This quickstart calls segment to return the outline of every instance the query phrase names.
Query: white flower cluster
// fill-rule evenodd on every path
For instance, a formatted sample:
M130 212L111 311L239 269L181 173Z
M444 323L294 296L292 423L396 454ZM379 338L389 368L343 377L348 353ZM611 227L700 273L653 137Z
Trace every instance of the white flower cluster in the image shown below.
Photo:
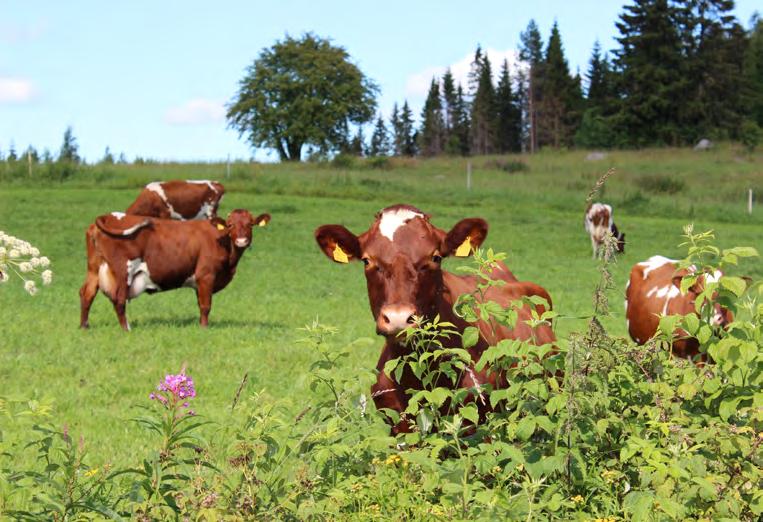
M40 256L40 251L28 242L0 231L0 283L9 282L11 273L15 273L24 283L24 289L31 295L36 295L38 288L33 276L39 275L43 285L48 285L52 282L53 274L49 268L50 260L44 256Z

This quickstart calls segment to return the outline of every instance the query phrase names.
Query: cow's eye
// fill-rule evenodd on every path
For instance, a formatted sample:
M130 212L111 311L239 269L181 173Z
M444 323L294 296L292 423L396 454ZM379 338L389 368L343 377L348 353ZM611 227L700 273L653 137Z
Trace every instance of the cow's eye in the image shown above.
M433 254L432 259L432 261L439 264L442 260L442 258L441 256L437 254Z
M367 266L369 265L370 261L368 257L364 257L361 259L364 265Z

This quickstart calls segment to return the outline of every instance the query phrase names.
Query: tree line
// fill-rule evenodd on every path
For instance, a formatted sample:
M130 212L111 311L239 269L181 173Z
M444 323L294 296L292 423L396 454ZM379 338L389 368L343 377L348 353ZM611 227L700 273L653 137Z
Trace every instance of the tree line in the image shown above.
M612 148L617 147L679 146L696 143L700 138L733 139L755 144L760 140L763 123L763 21L755 15L747 32L730 12L734 5L732 0L638 0L625 8L617 23L619 47L608 53L596 41L584 77L570 71L557 22L553 26L545 44L536 23L532 19L520 36L519 63L512 71L506 60L493 82L493 64L479 46L474 54L466 90L455 83L450 70L433 79L416 129L408 103L394 107L388 121L378 113L368 147L362 151L357 137L344 145L344 151L369 155L432 156L443 154L476 155L526 151L533 152L544 147Z

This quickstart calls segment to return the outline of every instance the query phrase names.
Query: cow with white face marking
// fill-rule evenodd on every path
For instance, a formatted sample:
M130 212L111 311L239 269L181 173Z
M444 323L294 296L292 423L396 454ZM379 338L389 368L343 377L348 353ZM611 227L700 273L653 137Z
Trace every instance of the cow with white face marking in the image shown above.
M179 220L195 220L210 219L215 217L221 200L225 192L223 185L217 182L205 180L172 180L163 182L153 182L148 184L125 212L129 215L137 215Z
M406 366L398 383L393 380L382 371L389 360L409 353L411 349L398 335L419 316L431 320L438 314L442 320L453 323L460 333L470 324L454 313L453 306L459 295L475 293L478 282L474 276L458 276L441 269L443 258L450 256L465 257L482 244L487 234L488 224L481 218L462 219L448 232L435 227L430 221L430 216L411 206L397 205L380 210L369 230L357 236L342 225L324 225L315 230L315 239L324 254L337 263L348 263L355 260L363 262L370 306L378 334L384 336L385 343L377 365L378 378L371 390L377 409L388 408L402 413L410 400L408 390L422 389L422 383ZM555 342L553 330L545 324L532 328L526 322L531 316L532 309L527 305L518 309L518 319L513 330L501 325L493 327L482 320L474 324L481 334L477 343L467 349L475 365L487 347L503 339L524 339L539 345ZM499 263L490 277L506 282L503 286L490 287L482 298L505 306L525 296L541 296L551 305L551 300L545 289L533 283L518 281L503 263ZM479 372L472 366L460 376L458 387L470 389L481 394L482 386L488 383L495 388L506 386L505 378L487 368ZM450 336L442 341L445 347L461 347L460 336ZM413 427L403 418L393 429L393 433L410 431ZM484 415L489 408L484 401L478 401L479 412ZM452 387L450 382L444 377L434 385ZM536 310L541 313L546 309L538 304Z
M607 234L611 234L617 241L616 248L618 253L624 253L625 243L625 233L620 233L614 222L613 211L610 205L599 203L594 203L589 205L586 211L584 222L585 229L589 234L591 241L593 253L593 258L596 258L598 252L602 245Z
M706 282L716 281L723 275L720 271L700 275L695 284L688 289L686 294L681 294L680 288L683 277L695 273L693 267L678 270L678 261L661 256L655 256L633 266L626 288L626 322L630 336L637 344L644 344L656 334L661 316L696 314L695 301L698 295L704 290ZM689 337L685 331L679 329L675 332L672 347L673 353L681 357L692 358L699 354L699 344L696 338ZM713 322L715 326L723 327L732 320L732 313L717 303L713 303L714 311Z
M200 312L200 325L206 328L213 294L226 287L234 276L239 260L252 241L253 226L264 226L270 219L270 214L262 214L255 218L248 211L239 209L231 212L226 221L216 217L209 221L180 221L128 215L117 212L101 216L88 229L86 235L87 257L87 273L85 281L80 290L81 306L81 328L89 327L89 310L99 289L112 301L120 324L124 330L129 330L126 314L126 303L144 292L151 293L185 287L195 288Z

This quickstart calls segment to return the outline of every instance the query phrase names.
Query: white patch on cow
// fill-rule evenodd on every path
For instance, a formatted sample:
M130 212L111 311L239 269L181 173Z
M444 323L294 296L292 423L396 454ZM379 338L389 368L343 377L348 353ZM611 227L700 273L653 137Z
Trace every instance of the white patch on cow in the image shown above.
M109 266L106 262L102 262L99 268L98 276L99 280L99 289L105 294L110 297L114 296L114 292L116 285L114 276Z
M630 319L626 318L626 327L628 331L629 329L629 320Z
M382 235L392 241L394 240L394 235L396 231L410 220L416 217L424 217L423 214L415 212L409 209L403 208L387 211L383 213L379 225L379 229Z
M130 299L137 297L146 290L160 291L162 289L151 280L149 271L146 263L140 257L132 260L127 260L127 275L128 297Z
M192 288L197 289L197 283L195 277L195 275L191 276L185 280L182 286L184 287L188 287Z
M664 257L664 256L657 255L651 257L646 261L638 263L638 267L639 266L643 267L642 274L643 272L643 279L647 278L649 273L654 270L659 268L669 263L674 264L678 263L678 261Z
M207 184L208 186L213 192L218 193L218 191L214 186L212 182L208 180L186 180L187 183L200 184Z
M214 206L213 202L209 201L205 201L201 206L196 216L191 219L199 220L197 219L211 219L214 215Z
M158 195L165 205L170 212L171 218L179 220L185 220L185 218L180 214L176 212L171 204L168 200L162 186L162 183L158 182L153 182L146 185L146 189L154 192Z
M111 212L111 215L120 220L125 217L125 213L121 212Z
M238 247L243 248L247 247L249 244L249 240L246 238L237 238L235 241L235 245Z
M603 231L608 229L611 230L614 220L612 207L608 204L594 203L586 214L585 221L585 229L589 234L593 234L595 228L597 232L601 230ZM593 216L603 210L606 210L609 216L609 223L606 223L597 227L594 227L593 222ZM603 237L603 232L601 232L600 237Z
M716 270L711 274L706 274L705 278L707 283L717 283L723 275L723 274L720 270Z

